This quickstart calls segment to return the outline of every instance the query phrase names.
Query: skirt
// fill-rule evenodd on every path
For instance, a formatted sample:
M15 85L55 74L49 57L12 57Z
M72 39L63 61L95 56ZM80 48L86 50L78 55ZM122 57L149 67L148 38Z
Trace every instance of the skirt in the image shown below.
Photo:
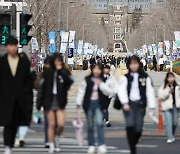
M60 110L60 108L58 104L58 102L57 95L53 95L52 100L52 104L50 110L55 110L53 111Z

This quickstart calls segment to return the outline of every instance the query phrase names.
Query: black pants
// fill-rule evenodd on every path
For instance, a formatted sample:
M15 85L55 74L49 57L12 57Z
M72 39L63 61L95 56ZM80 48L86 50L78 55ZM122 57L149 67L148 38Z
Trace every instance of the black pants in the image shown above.
M157 71L157 65L153 65L152 69L150 70L154 70Z
M4 139L4 146L7 146L11 148L15 145L14 144L15 139L18 126L20 126L20 122L22 118L22 114L23 115L21 110L18 104L16 103L15 102L14 109L12 119L10 124L4 127L4 135L3 133Z
M145 108L141 106L139 102L131 102L130 105L130 111L126 112L124 110L124 114L126 123L126 127L127 137L131 152L131 154L136 154L136 146L142 134L142 132L144 121L145 112Z
M164 64L160 64L160 71L163 71Z
M108 109L111 101L111 99L108 99L108 102L104 105L106 106L104 110L103 111L104 120L107 121L109 121L109 113Z

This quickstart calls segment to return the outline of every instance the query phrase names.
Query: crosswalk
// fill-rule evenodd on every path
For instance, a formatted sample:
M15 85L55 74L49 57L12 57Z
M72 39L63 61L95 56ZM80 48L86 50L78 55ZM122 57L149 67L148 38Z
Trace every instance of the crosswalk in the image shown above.
M28 137L26 140L26 146L23 148L15 148L13 149L14 153L12 154L30 154L34 153L39 154L44 154L48 152L48 149L45 149L43 143L43 139L39 137ZM86 154L87 152L88 147L87 146L87 142L85 142L85 146L81 147L78 146L77 141L73 138L61 138L60 140L61 150L60 154ZM129 150L120 150L115 147L111 146L109 146L107 147L108 151L108 154L124 154L129 153ZM3 153L3 142L1 137L0 140L0 153Z

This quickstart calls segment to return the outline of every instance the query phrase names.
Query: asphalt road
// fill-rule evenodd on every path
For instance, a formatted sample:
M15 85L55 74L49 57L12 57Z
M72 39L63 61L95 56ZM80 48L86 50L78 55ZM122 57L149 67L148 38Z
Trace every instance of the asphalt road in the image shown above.
M180 127L178 127L176 138L176 142L172 144L166 144L166 138L165 131L161 133L157 131L157 125L153 124L151 120L146 116L144 128L144 133L142 138L138 146L138 154L180 154ZM79 147L75 138L75 131L72 125L72 121L76 115L76 106L75 101L77 92L80 84L83 78L88 72L81 72L78 71L73 73L74 75L75 83L71 89L69 95L69 103L67 109L67 121L63 135L60 139L61 147L62 149L61 154L85 154L87 150L87 142L85 137L85 144L83 147ZM124 154L129 153L129 150L127 142L124 124L123 116L121 112L114 110L111 106L110 111L110 118L112 122L112 128L106 128L106 141L108 148L108 154ZM47 153L48 150L44 148L44 143L43 124L40 125L32 124L26 139L26 144L25 148L14 148L15 154L42 154ZM162 85L165 73L148 72L153 79L156 91L156 93L160 85ZM0 154L4 153L3 152L2 128L0 128ZM82 116L84 120L84 116L82 115Z

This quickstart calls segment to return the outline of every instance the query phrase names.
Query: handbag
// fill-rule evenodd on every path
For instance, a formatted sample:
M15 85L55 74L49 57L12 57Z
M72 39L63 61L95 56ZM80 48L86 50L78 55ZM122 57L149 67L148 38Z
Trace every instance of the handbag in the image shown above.
M119 98L117 94L116 94L114 102L114 108L118 110L121 110L122 109L122 105Z
M75 132L75 135L76 139L80 147L82 147L84 143L84 123L81 118L80 113L81 115L80 110L79 108L77 111L77 118L76 119L72 121L73 126L74 126L76 134Z

